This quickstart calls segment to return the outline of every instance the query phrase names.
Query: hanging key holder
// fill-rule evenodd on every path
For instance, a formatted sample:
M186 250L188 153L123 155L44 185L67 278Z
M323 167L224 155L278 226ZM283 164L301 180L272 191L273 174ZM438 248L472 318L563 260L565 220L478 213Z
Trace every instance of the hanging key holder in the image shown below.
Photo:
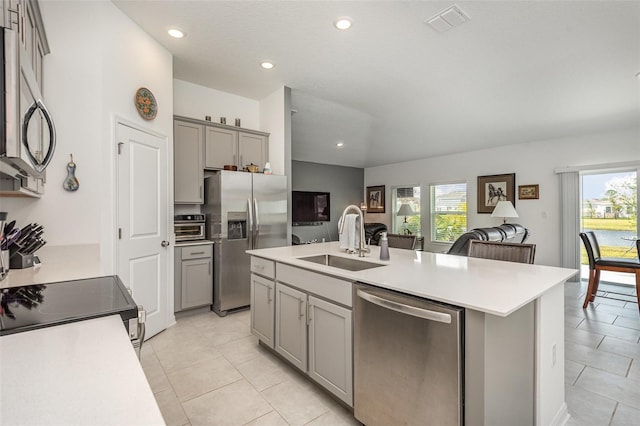
M66 190L71 192L79 190L79 180L75 177L76 165L73 161L73 156L74 155L70 154L70 161L67 165L67 176L63 183L63 188Z

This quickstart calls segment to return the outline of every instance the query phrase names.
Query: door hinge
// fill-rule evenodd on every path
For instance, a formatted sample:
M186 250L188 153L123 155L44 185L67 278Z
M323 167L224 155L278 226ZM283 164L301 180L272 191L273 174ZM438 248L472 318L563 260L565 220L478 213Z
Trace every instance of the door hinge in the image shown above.
M122 152L122 146L125 144L122 142L120 142L117 144L118 148L118 154L120 155Z
M122 229L120 228L118 228L118 239L122 239Z

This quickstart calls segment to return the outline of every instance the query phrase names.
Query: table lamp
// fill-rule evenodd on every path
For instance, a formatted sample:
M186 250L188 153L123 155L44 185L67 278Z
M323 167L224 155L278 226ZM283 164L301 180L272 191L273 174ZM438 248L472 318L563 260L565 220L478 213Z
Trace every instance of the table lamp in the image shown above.
M499 201L492 212L491 217L503 217L503 223L506 223L507 218L515 218L519 217L519 216L513 205L511 201Z
M411 232L408 228L407 216L415 214L412 208L409 204L405 203L402 203L397 213L397 216L404 216L404 220L403 225L404 228L403 233L411 236Z

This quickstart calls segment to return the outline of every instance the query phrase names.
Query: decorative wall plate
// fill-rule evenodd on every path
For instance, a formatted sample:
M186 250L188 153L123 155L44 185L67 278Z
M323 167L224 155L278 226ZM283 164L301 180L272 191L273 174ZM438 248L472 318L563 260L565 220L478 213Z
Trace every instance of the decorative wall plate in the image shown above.
M134 101L136 108L143 119L152 120L156 118L157 112L157 103L155 98L151 91L146 88L142 87L137 90L135 96Z

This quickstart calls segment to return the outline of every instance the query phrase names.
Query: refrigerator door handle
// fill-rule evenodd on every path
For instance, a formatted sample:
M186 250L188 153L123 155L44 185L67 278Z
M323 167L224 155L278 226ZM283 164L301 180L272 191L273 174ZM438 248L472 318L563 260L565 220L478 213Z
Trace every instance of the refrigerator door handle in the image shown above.
M260 232L260 228L259 215L257 199L255 198L254 197L254 202L255 222L255 227L254 244L254 248L257 248L258 244L258 240Z
M249 221L248 226L247 237L249 249L253 249L254 247L253 238L254 232L253 217L253 212L251 202L251 201L248 197L247 201L248 221Z

